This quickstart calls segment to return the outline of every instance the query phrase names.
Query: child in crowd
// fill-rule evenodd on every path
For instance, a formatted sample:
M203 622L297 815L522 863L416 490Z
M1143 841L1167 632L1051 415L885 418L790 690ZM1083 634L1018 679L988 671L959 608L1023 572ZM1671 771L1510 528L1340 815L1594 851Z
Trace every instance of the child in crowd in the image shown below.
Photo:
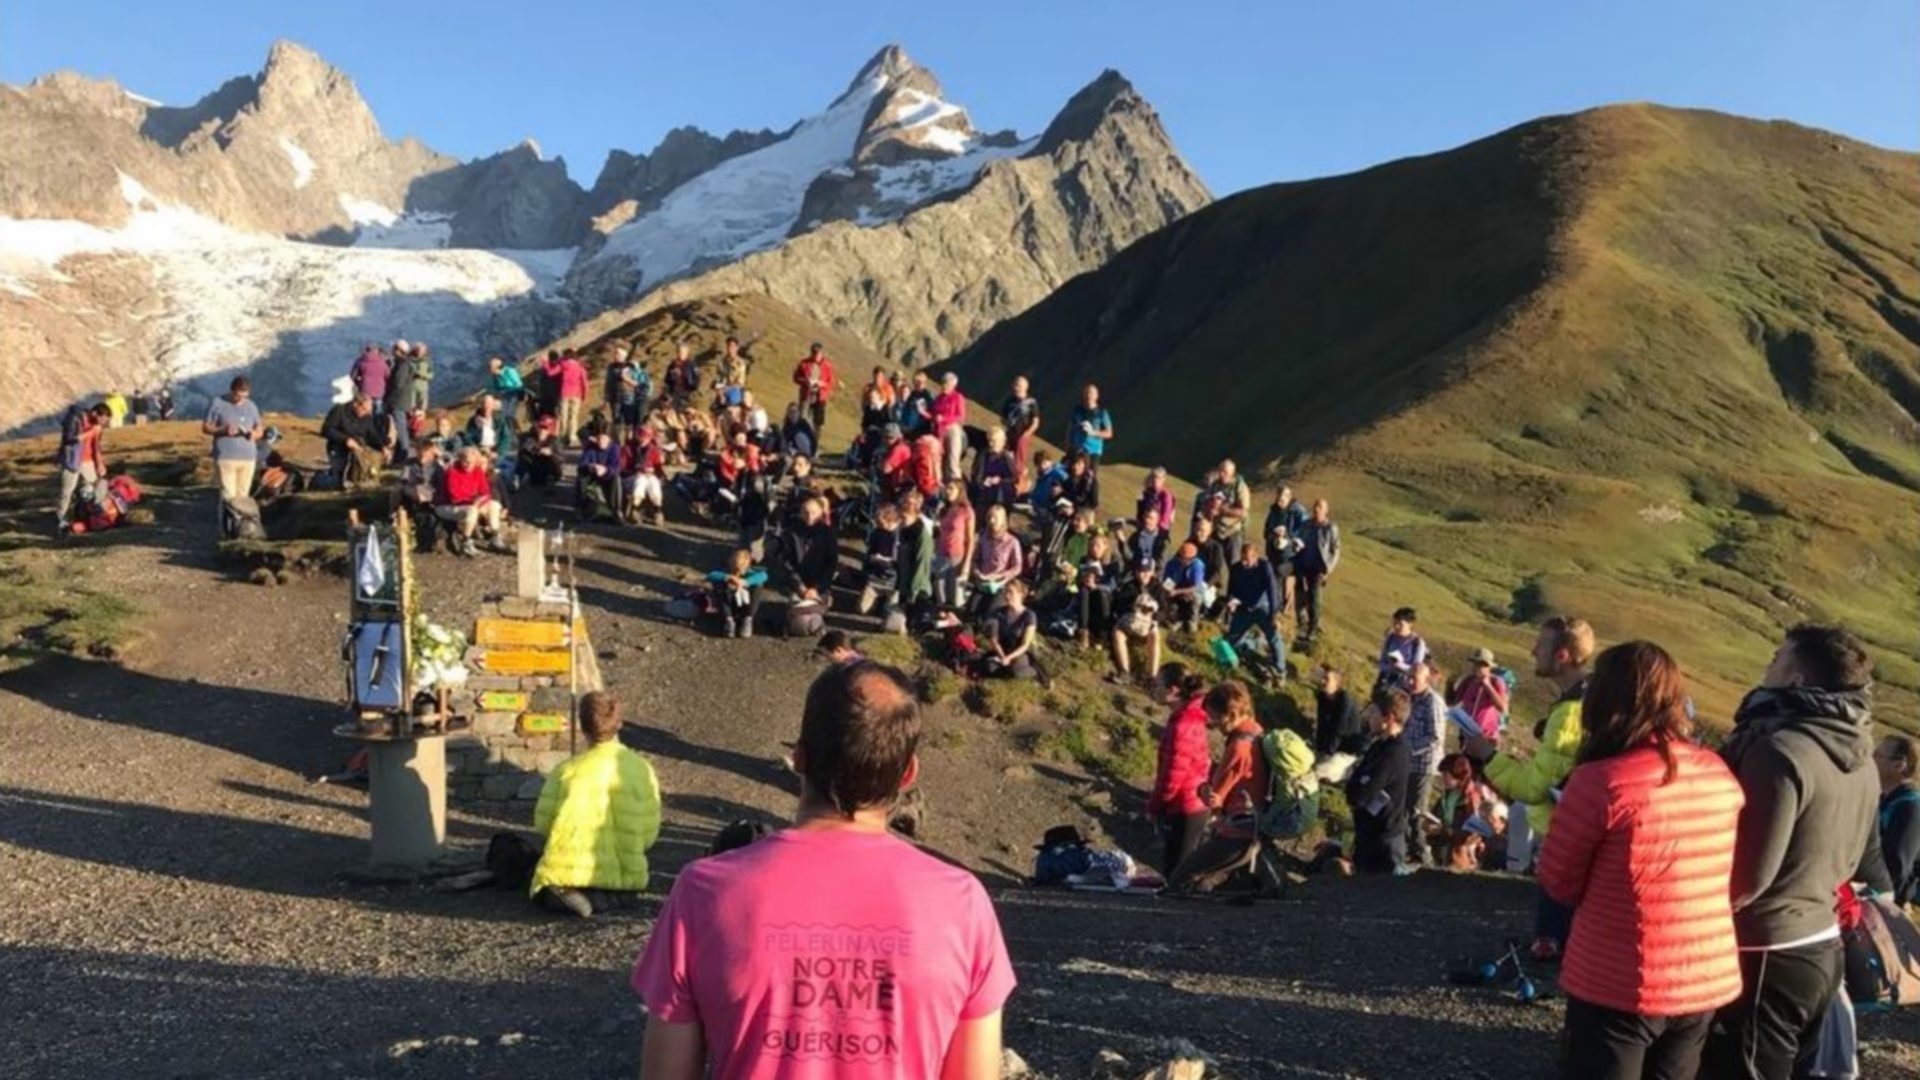
M726 568L710 572L708 577L727 638L750 638L753 633L753 623L761 601L761 590L768 580L767 571L754 564L751 550L743 546L734 551Z
M1475 777L1471 761L1461 753L1446 755L1439 763L1438 781L1439 795L1434 811L1434 821L1428 824L1428 841L1437 865L1458 870L1477 868L1485 840L1484 827L1480 814L1486 793Z
M1402 607L1395 611L1379 657L1377 687L1402 687L1408 675L1415 666L1428 661L1429 651L1425 642L1416 631L1417 613L1412 607Z
M898 607L898 571L900 514L894 503L882 502L876 510L874 523L866 536L863 568L864 583L857 607L861 614L870 613L878 603L884 602L886 610L890 612Z

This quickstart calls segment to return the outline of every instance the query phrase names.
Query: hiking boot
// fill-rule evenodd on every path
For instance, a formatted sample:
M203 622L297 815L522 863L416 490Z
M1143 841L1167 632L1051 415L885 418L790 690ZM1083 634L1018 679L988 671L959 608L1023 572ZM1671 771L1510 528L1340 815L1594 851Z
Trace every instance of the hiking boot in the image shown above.
M594 913L593 905L586 895L580 890L550 887L545 891L545 895L555 909L580 918L590 918Z
M739 626L736 620L732 618L726 618L724 621L724 636L730 639L739 637Z
M738 635L741 638L753 638L753 622L751 618L741 620Z
M456 551L460 557L470 559L476 558L478 553L474 540L470 537L463 537L459 541Z
M1084 650L1090 647L1091 640L1089 632L1085 630L1079 630L1075 636L1075 642L1077 647Z

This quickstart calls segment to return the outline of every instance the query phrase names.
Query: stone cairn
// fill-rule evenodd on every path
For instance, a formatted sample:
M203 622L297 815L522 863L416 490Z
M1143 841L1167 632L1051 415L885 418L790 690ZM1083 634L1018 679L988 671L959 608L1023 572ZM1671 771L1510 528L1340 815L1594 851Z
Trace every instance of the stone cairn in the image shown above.
M525 597L499 597L482 603L465 660L471 673L453 711L471 716L470 726L450 732L447 747L450 794L457 800L503 809L537 800L546 774L585 744L583 735L576 744L573 724L575 697L602 688L602 680L583 617L572 619L572 604Z

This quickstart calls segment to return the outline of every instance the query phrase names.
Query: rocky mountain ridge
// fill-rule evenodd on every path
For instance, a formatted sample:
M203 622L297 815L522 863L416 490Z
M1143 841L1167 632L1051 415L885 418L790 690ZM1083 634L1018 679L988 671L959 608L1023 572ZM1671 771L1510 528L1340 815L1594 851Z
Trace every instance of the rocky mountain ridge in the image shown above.
M190 106L161 105L106 82L58 72L23 87L0 87L0 124L17 136L0 145L0 308L12 332L0 431L46 417L78 395L169 380L214 382L246 369L296 410L323 405L329 380L364 341L422 337L439 346L451 387L473 377L489 354L522 353L603 312L616 312L666 286L816 294L805 314L862 334L897 361L933 359L1137 238L1210 199L1142 100L1111 72L1081 92L1039 137L979 132L934 76L895 45L879 51L825 109L782 132L671 130L649 154L611 153L592 189L583 189L531 141L474 161L457 162L411 139L389 141L350 78L306 48L281 41L258 74L230 80ZM900 231L861 240L928 211L909 242L933 245L906 257ZM798 243L800 274L769 256ZM738 279L708 280L745 259L755 266Z

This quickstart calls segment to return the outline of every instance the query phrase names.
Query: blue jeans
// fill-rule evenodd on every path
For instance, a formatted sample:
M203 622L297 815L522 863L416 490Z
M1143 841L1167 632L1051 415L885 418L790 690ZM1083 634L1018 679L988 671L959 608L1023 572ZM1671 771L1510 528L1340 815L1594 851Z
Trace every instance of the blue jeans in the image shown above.
M1266 641L1272 662L1277 669L1284 673L1286 668L1286 653L1283 638L1277 628L1277 621L1274 616L1263 608L1251 609L1242 607L1235 610L1228 627L1226 636L1229 643L1238 643L1249 629L1258 628Z

